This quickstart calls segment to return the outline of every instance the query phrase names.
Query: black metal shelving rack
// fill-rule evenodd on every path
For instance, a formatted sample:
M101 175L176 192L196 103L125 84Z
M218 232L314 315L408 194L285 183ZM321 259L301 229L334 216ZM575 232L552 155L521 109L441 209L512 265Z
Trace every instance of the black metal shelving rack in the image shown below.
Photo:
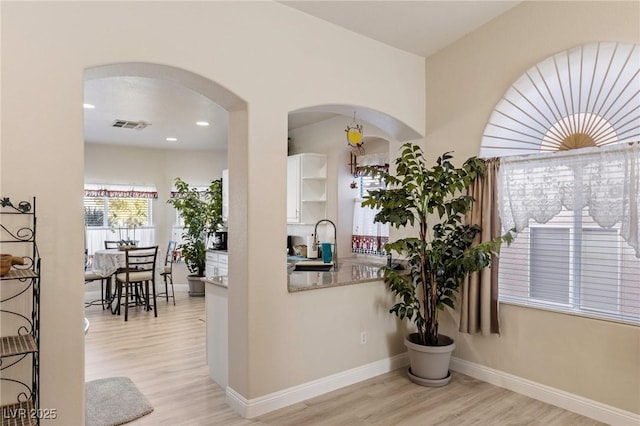
M4 390L0 422L0 426L39 425L39 391L40 297L40 258L36 242L36 200L34 196L30 201L22 201L15 205L8 197L0 197L0 249L24 258L24 265L14 265L5 276L0 277L0 322L10 327L3 326L0 338L0 384L17 390L15 396L15 402L6 403ZM11 374L11 368L31 360L31 372L30 377L15 376ZM16 306L30 306L26 309L16 309ZM31 303L18 298L31 298Z

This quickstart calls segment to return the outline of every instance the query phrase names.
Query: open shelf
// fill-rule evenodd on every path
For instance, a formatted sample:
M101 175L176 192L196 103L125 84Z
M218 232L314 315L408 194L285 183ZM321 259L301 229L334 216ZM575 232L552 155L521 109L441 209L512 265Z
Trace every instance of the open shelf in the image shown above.
M0 357L6 357L24 354L37 352L38 348L35 340L32 335L28 334L29 335L12 336L8 336L0 338Z
M0 338L0 378L2 394L0 410L1 418L0 426L12 426L39 425L39 373L40 293L40 279L41 261L36 242L36 200L34 196L30 201L12 202L8 197L0 197L0 245L9 249L12 257L22 257L23 262L10 268L5 275L1 277L0 320L2 327Z
M5 276L0 277L1 280L19 280L32 278L36 278L37 276L36 272L30 269L16 269L12 268Z
M27 401L6 405L0 406L0 410L2 414L0 426L26 426L37 425L38 423L37 417L34 412L34 408L32 400L27 400Z

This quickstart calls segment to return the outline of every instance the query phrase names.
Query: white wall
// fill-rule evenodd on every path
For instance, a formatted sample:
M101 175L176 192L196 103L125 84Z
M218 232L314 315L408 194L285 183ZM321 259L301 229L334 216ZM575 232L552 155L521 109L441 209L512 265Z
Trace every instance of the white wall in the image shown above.
M478 154L483 132L492 110L512 83L533 65L558 52L595 41L640 42L640 2L525 2L427 60L427 153L434 157L445 151L454 150L457 161ZM446 316L441 330L455 338L457 346L453 356L635 413L640 413L640 328L626 325L559 314L502 304L500 314L502 332L500 336L480 337L457 333L459 312Z
M273 2L129 2L124 10L107 2L3 2L1 18L2 60L1 101L2 134L0 184L3 195L18 198L34 195L39 199L39 247L43 260L41 382L41 407L56 408L59 419L42 424L78 425L84 422L82 241L83 137L83 77L85 68L124 62L145 62L179 67L216 82L247 102L230 112L229 159L231 194L230 219L230 348L229 385L247 400L371 362L403 351L394 338L394 324L380 300L388 296L381 283L290 295L286 290L285 251L273 250L273 242L286 240L285 196L287 112L315 104L361 104L399 119L421 133L425 120L424 59L390 48ZM370 327L370 343L365 349L358 343L361 327ZM358 52L358 61L352 61L352 52ZM70 278L69 271L75 271L78 277Z
M156 243L163 249L171 236L171 229L175 222L175 209L167 203L173 186L174 179L178 177L192 185L208 185L212 180L221 178L222 169L227 168L227 152L212 150L204 151L148 149L96 144L85 144L84 161L84 183L109 184L154 185L158 192L158 198L152 201L153 223L155 229Z

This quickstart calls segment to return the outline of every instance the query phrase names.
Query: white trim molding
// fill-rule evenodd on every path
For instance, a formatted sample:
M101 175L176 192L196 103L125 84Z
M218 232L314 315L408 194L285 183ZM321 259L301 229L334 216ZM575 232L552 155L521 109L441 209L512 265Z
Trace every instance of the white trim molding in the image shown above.
M611 425L640 425L640 415L633 413L586 398L478 364L458 358L452 357L450 366L451 370L497 386ZM408 355L404 353L286 389L253 399L247 399L230 387L226 387L226 400L230 407L246 418L253 418L309 399L332 391L409 365Z
M409 365L408 355L405 353L371 363L296 386L252 399L247 399L230 387L226 387L226 400L230 407L246 418L253 418L290 405L345 387L394 370Z
M518 393L529 397L611 425L640 425L640 415L548 386L462 359L452 357L450 366L451 370Z

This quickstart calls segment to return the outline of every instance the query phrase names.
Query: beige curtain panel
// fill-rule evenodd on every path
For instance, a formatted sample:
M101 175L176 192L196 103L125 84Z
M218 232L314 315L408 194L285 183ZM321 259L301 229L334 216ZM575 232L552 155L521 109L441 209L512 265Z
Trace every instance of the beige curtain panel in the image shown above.
M498 259L494 258L492 266L481 271L470 275L463 284L461 292L461 305L460 332L475 334L487 335L500 332L499 323L498 300ZM478 180L469 188L469 192L476 200L471 211L467 216L467 223L479 224L483 230L476 238L478 242L485 242L502 235L501 226L497 206L497 180L499 165L499 158L485 160L487 168L485 176Z

